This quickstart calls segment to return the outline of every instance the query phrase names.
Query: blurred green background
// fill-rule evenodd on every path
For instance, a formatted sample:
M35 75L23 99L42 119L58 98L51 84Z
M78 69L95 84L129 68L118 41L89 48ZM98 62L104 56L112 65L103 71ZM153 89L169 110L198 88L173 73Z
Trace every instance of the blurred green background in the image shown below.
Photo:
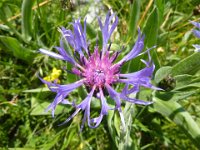
M150 149L169 150L200 149L200 57L200 53L194 53L194 48L191 44L198 44L200 40L192 34L193 25L189 21L199 21L200 15L200 0L114 0L110 1L104 0L20 0L1 0L0 3L0 149L35 150L33 149L56 150L81 150L132 149L141 150ZM81 112L70 122L62 126L57 126L61 123L74 111L71 107L60 104L56 111L56 118L51 118L51 112L45 113L45 108L53 101L55 94L49 91L39 80L36 75L39 72L42 77L51 78L57 73L61 84L67 84L75 81L76 78L62 69L72 67L64 62L53 59L38 53L38 49L41 48L52 50L54 46L59 45L60 34L57 27L73 28L70 23L75 19L80 18L83 20L87 16L87 37L91 44L90 49L93 50L97 36L101 38L101 34L97 20L98 15L103 19L110 8L119 18L119 23L111 39L113 44L111 48L113 51L118 50L123 46L125 47L120 57L123 57L132 47L137 37L137 28L140 27L145 36L145 49L157 45L156 49L152 50L151 53L156 66L155 76L152 82L157 86L166 90L163 92L158 92L143 88L137 97L146 100L153 100L155 104L148 106L139 106L128 103L123 103L123 110L127 126L127 130L124 134L120 129L120 120L118 114L112 111L104 118L100 126L95 129L91 129L85 126L82 133L79 133L82 115ZM125 72L132 72L142 68L143 66L140 59L146 56L141 56L126 64L122 71ZM75 91L70 95L69 99L80 101L86 96L85 89L83 88ZM94 116L98 114L100 107L98 102L93 102L91 113Z

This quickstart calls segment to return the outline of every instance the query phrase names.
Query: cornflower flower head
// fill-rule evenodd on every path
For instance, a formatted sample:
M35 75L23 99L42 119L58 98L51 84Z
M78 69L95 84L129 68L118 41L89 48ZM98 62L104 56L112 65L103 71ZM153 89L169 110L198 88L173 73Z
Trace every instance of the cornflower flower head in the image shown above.
M87 121L89 127L94 128L98 127L102 120L105 114L106 116L109 110L114 108L110 108L106 100L106 94L110 96L114 100L115 104L115 108L114 109L118 111L121 119L122 125L125 129L125 123L124 118L122 112L121 104L123 100L136 104L144 105L148 105L153 102L148 102L134 98L129 97L129 95L135 93L139 92L140 86L158 90L159 89L151 84L151 79L155 66L152 61L150 56L149 49L142 54L147 53L148 55L148 61L142 60L146 67L136 72L132 73L121 73L120 69L124 63L125 63L140 55L143 49L144 45L144 37L141 33L139 28L138 31L138 38L133 47L128 54L119 61L115 63L117 58L120 53L119 51L114 52L111 56L110 51L110 44L108 47L108 42L112 34L118 23L118 17L114 14L111 15L110 10L106 16L104 24L99 17L98 19L99 25L102 33L103 43L101 50L98 45L95 46L92 54L87 46L89 46L88 42L86 38L86 21L85 19L83 27L80 22L80 19L76 20L72 23L73 27L73 32L72 30L68 30L63 27L61 27L59 31L61 32L62 36L74 50L76 57L71 56L65 51L62 39L60 42L60 46L56 48L59 53L55 53L44 49L40 49L39 51L54 58L63 60L73 65L71 72L80 78L80 80L70 84L64 85L57 84L56 82L48 82L41 78L40 79L43 83L47 85L51 91L56 93L56 96L54 100L48 107L46 110L52 110L52 114L53 118L56 107L59 103L68 104L75 108L74 113L65 121L62 124L69 122L73 117L77 115L79 111L84 111L84 114L82 122L81 129L82 129L86 121ZM66 98L72 91L81 86L85 86L89 91L85 99L81 103L77 104L66 99ZM91 101L93 96L97 98L101 101L101 110L99 116L91 119L90 114L90 107ZM118 93L112 86L118 83L122 83L126 86Z
M200 23L194 22L195 21L190 21L193 25L199 29L199 30L193 30L194 35L198 38L200 38L200 27ZM196 49L194 51L196 52L200 52L200 45L197 44L193 44L193 47Z

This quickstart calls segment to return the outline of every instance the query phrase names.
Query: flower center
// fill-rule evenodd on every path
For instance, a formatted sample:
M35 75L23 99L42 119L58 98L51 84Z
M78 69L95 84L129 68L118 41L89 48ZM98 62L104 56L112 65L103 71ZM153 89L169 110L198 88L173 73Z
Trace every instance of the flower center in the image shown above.
M105 83L106 79L106 75L105 75L103 70L100 70L96 69L93 73L93 79L94 83L98 85L99 86L103 85Z
M103 69L102 62L99 62L99 63L97 66L96 63L91 63L90 61L90 65L88 65L86 69L85 74L87 80L87 84L89 84L91 86L95 85L101 87L106 83L109 83L109 85L111 81L112 82L109 78L111 78L109 71L109 69L108 68L104 66L104 67Z
M91 86L91 87L95 85L97 87L102 87L106 84L111 84L117 80L118 78L118 73L119 72L115 71L119 69L119 66L113 67L112 62L109 57L109 54L103 56L105 57L101 58L99 53L96 49L93 54L90 56L88 60L85 64L85 70L83 74L83 75L86 79L86 85Z

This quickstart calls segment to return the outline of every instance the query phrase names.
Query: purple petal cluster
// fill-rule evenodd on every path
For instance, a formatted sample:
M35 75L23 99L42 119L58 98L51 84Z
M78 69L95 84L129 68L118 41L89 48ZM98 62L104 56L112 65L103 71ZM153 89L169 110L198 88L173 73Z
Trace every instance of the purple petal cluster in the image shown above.
M116 27L118 23L118 17L116 17L114 22L115 23L111 24L112 19L115 17L115 14L111 15L110 12L111 11L109 11L106 16L105 22L103 26L102 22L100 18L98 18L99 25L102 32L103 41L102 54L104 54L107 49L106 50L106 46L108 42L108 40L109 40L112 33ZM109 30L109 26L111 26L110 28Z
M198 38L200 38L200 30L193 30L194 35ZM193 47L195 48L195 52L200 52L200 45L196 44L194 44ZM200 23L194 22L195 21L190 21L193 25L199 29L200 29Z
M84 26L81 26L80 19L76 20L72 23L73 30L68 30L63 27L61 27L59 31L61 32L62 36L68 43L74 51L74 53L79 54L79 55L75 57L70 55L65 51L62 40L60 42L60 47L55 47L59 53L55 53L44 49L39 49L40 52L57 59L60 59L72 64L73 66L71 71L74 75L78 76L80 80L70 84L66 85L61 85L56 83L52 83L44 80L40 78L41 81L48 86L51 91L56 93L56 96L54 100L49 106L46 111L52 110L52 116L54 116L54 112L56 108L56 106L60 103L71 105L75 110L73 114L64 122L62 124L66 123L69 121L81 111L84 111L84 114L81 127L81 131L86 121L89 127L94 128L98 127L102 120L104 116L108 114L108 111L114 109L109 107L108 102L107 104L106 96L110 96L115 103L115 108L119 113L123 127L125 128L125 123L123 115L121 106L122 100L130 102L136 104L144 105L148 105L152 103L130 97L130 94L135 94L139 92L141 86L144 87L159 90L159 89L151 84L151 80L155 67L151 59L150 55L149 50L145 51L148 55L148 61L142 60L145 65L143 69L133 73L121 73L121 68L123 64L131 60L140 55L144 47L144 37L141 33L139 28L138 31L138 38L130 52L126 55L120 60L116 62L118 55L121 53L118 51L112 54L110 52L109 40L112 34L118 23L118 17L114 14L111 15L110 11L109 11L103 24L99 17L98 20L99 24L102 34L103 42L102 49L97 45L95 46L93 51L90 53L88 46L89 45L86 36L86 19L84 22ZM82 102L78 104L68 101L67 98L72 91L80 86L84 86L88 90L88 94ZM90 118L90 106L93 96L100 100L101 104L101 110L99 116L95 118ZM120 91L116 91L114 88L117 83L124 83L124 88Z

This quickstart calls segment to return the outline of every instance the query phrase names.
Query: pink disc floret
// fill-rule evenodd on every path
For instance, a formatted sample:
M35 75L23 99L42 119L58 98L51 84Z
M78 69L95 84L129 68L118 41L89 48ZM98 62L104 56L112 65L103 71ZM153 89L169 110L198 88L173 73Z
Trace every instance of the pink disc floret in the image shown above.
M82 75L86 78L85 83L86 85L91 87L95 86L98 87L102 87L106 84L111 84L115 82L116 82L119 77L119 66L114 66L113 67L112 62L109 56L109 52L107 52L102 58L98 50L98 47L96 47L93 54L90 56L86 62L85 66L85 70Z

